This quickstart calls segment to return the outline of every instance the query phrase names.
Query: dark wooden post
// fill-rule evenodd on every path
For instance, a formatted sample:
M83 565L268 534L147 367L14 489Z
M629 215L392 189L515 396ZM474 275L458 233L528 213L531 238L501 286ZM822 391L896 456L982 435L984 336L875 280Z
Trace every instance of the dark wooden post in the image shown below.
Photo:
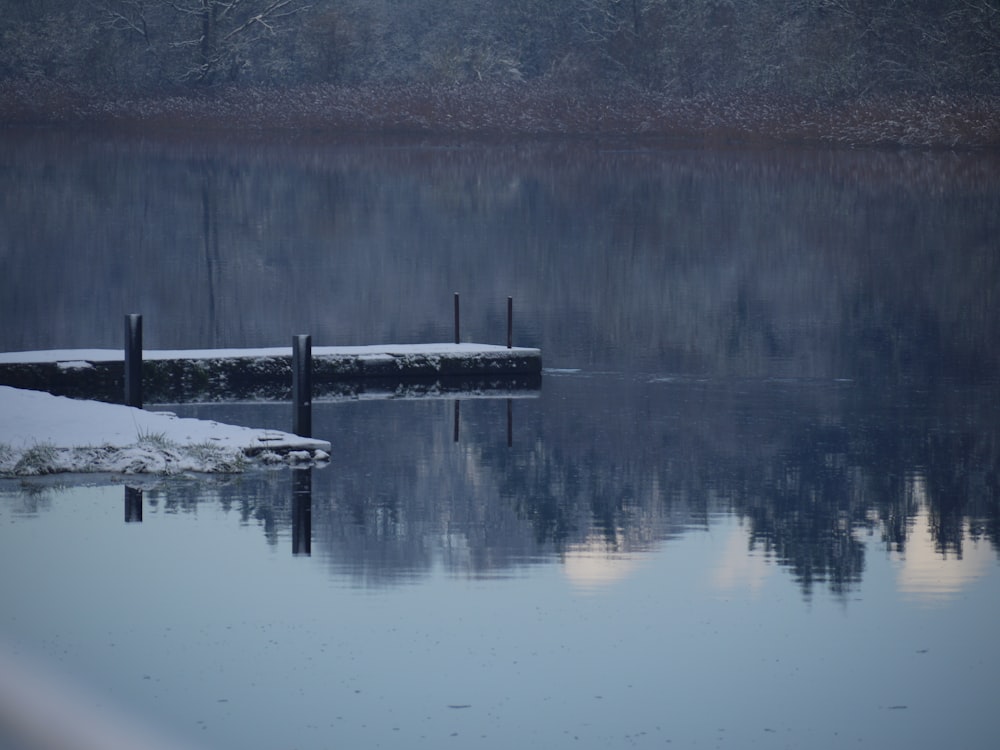
M293 375L292 390L293 412L293 433L302 437L312 437L311 422L311 398L312 394L311 373L311 335L294 335L293 340L292 365Z
M460 344L460 305L459 292L454 292L454 332L455 344Z
M143 519L143 510L142 506L143 490L140 488L125 486L124 490L125 510L125 523L141 523Z
M507 299L507 348L512 349L512 297L508 296Z
M311 556L312 468L292 469L293 488L292 509L292 551L293 555Z
M142 314L126 314L125 319L125 352L124 403L128 406L142 408Z

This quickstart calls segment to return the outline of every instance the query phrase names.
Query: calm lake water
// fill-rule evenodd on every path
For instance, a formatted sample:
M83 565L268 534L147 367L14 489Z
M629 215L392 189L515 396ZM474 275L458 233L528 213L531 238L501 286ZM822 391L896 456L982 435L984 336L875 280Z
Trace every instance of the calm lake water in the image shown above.
M334 444L329 467L212 478L99 477L0 482L0 647L51 668L101 703L202 748L679 747L994 747L1000 594L1000 162L995 155L909 152L711 151L619 143L332 142L314 138L192 141L0 132L0 350L121 346L123 313L142 311L148 348L282 345L295 333L312 333L314 345L448 341L453 291L461 292L465 340L502 343L506 296L515 297L515 343L543 348L542 388L509 400L478 393L456 398L320 401L314 408L314 434ZM188 416L290 429L288 404L157 405Z

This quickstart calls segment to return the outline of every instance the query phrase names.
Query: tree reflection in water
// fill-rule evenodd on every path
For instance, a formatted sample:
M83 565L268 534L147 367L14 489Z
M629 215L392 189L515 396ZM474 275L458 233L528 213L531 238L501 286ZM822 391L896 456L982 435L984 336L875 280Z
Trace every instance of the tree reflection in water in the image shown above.
M582 580L613 579L629 570L629 561L692 530L711 529L716 517L734 515L742 521L746 559L772 560L790 572L808 599L818 585L845 599L863 580L866 556L881 548L901 561L901 587L914 588L914 575L926 575L929 560L961 559L972 548L979 561L987 548L998 550L998 420L991 387L953 385L946 400L921 390L865 388L857 383L660 379L577 375L548 375L540 398L520 401L511 447L506 443L504 399L465 401L459 441L453 437L453 401L321 403L316 410L317 431L336 445L331 466L311 473L311 553L363 586L385 586L423 578L440 565L456 575L492 578L556 556ZM293 533L296 550L308 550L300 536L304 509L284 472L246 475L210 490L193 483L146 491L147 499L168 509L194 510L198 503L217 500L238 511L243 523L258 523L272 545ZM244 408L243 418L260 422L272 418L264 406L256 416Z

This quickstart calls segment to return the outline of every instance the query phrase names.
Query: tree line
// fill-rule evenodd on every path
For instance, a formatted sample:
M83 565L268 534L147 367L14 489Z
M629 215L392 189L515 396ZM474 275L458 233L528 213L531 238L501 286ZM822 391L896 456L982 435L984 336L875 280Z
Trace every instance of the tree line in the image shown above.
M869 94L994 95L1000 92L1000 0L526 0L64 0L3 0L0 18L0 79L24 83L50 82L97 94L181 92L199 87L325 84L368 86L409 84L446 85L485 82L508 85L543 80L570 91L625 86L677 96L790 96L839 101Z

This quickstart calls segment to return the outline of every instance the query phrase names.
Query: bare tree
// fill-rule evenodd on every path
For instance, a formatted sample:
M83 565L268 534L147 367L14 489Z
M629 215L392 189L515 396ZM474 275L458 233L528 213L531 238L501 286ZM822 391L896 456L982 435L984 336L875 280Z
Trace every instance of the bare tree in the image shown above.
M119 31L138 34L148 47L150 43L149 25L147 19L147 10L148 0L105 0L101 8L103 15L103 22L106 27Z
M296 0L165 0L176 12L195 21L195 34L173 43L177 49L197 49L196 62L185 73L186 77L201 83L211 83L221 75L235 79L240 67L252 57L252 48L264 37L272 37L281 30L284 21L308 7Z
M102 8L104 26L126 33L139 35L149 49L154 46L154 34L159 55L181 55L176 67L171 66L175 77L187 81L204 84L237 78L241 70L255 61L267 43L289 28L288 19L310 7L302 0L104 0Z

